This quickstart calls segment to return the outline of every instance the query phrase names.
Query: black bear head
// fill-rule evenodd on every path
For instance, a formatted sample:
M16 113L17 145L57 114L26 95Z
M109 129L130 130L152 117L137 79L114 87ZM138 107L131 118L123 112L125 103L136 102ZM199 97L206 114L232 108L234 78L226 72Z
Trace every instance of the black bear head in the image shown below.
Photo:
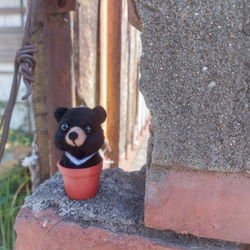
M106 117L106 112L103 107L99 106L92 109L85 107L80 106L75 108L69 109L62 107L57 108L54 115L58 123L57 130L54 137L54 142L56 147L61 150L69 153L75 157L79 159L90 155L99 150L102 146L104 142L104 136L101 124L105 121Z

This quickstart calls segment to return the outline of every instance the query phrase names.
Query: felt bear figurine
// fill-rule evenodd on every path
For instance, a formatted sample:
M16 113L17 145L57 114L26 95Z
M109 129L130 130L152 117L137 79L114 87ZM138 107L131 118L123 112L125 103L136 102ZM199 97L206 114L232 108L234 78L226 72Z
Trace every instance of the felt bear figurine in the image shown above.
M64 152L60 162L61 165L68 168L87 168L99 164L102 160L101 156L99 155L98 151L102 146L104 142L104 135L102 130L101 125L105 120L107 115L103 107L99 106L92 109L87 107L81 106L69 109L64 107L60 107L55 110L54 116L58 124L57 130L54 136L54 142L56 147Z

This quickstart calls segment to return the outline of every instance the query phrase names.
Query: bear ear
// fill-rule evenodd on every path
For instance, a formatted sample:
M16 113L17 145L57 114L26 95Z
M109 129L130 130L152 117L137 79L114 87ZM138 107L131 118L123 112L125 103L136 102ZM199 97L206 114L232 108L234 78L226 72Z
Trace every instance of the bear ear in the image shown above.
M100 124L104 122L107 116L105 109L101 106L96 106L96 107L92 109L96 114L99 122Z
M68 109L64 107L59 107L55 110L54 115L54 116L57 122L59 123L59 122L62 117L66 112Z

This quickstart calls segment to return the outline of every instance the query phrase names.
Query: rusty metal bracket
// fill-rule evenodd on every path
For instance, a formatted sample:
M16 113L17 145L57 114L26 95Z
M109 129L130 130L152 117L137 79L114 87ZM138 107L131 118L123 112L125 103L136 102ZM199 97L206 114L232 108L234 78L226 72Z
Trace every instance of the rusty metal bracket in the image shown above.
M57 160L61 158L61 153L55 146L53 142L54 132L57 126L53 118L53 114L55 109L60 106L70 107L74 106L74 99L75 95L74 88L74 83L72 83L72 49L70 12L76 10L78 6L78 0L44 0L43 5L45 15L43 28L45 49L44 49L47 68L46 72L48 88L47 96L48 120L48 132L50 156L50 174L52 177L57 170L56 165ZM40 175L45 174L40 171Z
M68 13L68 12L77 10L78 8L78 1L76 0L44 0L44 3L45 13L50 14Z
M138 30L141 31L142 29L142 27L140 17L138 14L136 7L135 1L133 0L127 0L128 10L128 22Z

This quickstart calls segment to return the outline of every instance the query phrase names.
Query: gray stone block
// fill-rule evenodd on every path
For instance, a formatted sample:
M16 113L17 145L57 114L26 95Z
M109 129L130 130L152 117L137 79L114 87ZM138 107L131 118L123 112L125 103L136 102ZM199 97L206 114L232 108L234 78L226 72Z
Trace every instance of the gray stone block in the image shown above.
M145 97L146 104L153 114L153 131L150 143L153 147L152 151L151 164L164 167L177 167L234 172L250 172L250 114L249 110L250 92L250 36L248 36L249 16L249 1L228 0L178 1L137 0L136 5L142 24L142 31L141 36L142 44L140 89Z
M58 171L53 177L42 184L35 190L33 194L25 199L25 206L35 212L50 210L55 211L57 215L65 221L75 223L84 228L90 227L106 229L116 234L118 236L124 234L137 235L146 238L163 246L172 246L179 249L194 249L201 250L205 249L222 250L239 250L240 248L237 243L231 243L223 241L201 238L190 235L183 235L167 230L157 230L144 227L144 206L145 184L145 168L139 171L129 172L125 172L121 169L115 168L113 169L106 169L101 172L99 190L96 196L87 200L73 200L67 197L64 188L61 174Z

